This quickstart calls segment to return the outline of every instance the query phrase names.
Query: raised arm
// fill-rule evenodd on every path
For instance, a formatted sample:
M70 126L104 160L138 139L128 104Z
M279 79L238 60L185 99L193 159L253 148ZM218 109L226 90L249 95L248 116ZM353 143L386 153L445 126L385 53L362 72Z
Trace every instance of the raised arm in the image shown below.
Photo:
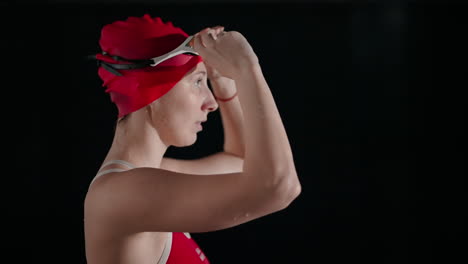
M244 124L242 108L240 104L239 97L234 95L238 94L235 81L226 77L220 75L217 70L207 64L208 73L214 94L218 99L219 97L218 103L222 121L224 134L224 152L242 158L244 157ZM222 98L233 98L228 101L223 101Z
M204 232L217 230L235 226L286 208L299 194L301 189L294 165L293 158L287 135L273 97L262 72L256 56L246 39L239 32L228 32L216 39L210 38L207 31L203 31L196 37L195 48L208 64L222 70L221 74L235 80L244 117L245 152L242 172L219 175L207 175L203 176L174 172L152 168L138 168L123 172L105 175L96 181L85 203L85 213L101 215L106 227L126 234L145 231L165 231Z
M280 116L267 82L264 77L257 57L252 48L241 33L233 31L223 35L210 37L212 34L200 34L203 43L197 42L200 52L208 64L219 70L221 74L235 80L239 95L240 104L244 115L244 130L245 150L243 171L247 173L253 172L253 174L265 177L263 180L279 188L284 188L286 194L297 194L300 189L289 141Z

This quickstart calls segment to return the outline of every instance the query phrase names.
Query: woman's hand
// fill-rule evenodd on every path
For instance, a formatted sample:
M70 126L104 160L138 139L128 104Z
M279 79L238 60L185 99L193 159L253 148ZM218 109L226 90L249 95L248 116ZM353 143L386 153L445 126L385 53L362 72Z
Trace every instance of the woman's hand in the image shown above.
M206 63L208 65L217 70L217 72L213 72L213 78L218 78L219 75L227 77L231 79L235 79L235 76L258 65L258 59L249 43L241 33L234 31L225 32L223 27L217 27L205 29L195 35L194 48L202 57Z
M211 81L222 81L225 77L222 76L215 68L210 65L206 63L205 64L205 65L207 69L208 77L210 80ZM220 26L215 26L217 27L212 28L213 29L212 34L213 34L216 39L220 33L224 31L224 27ZM202 31L203 32L204 31L208 31L210 28L207 28ZM196 36L200 35L199 34L199 33L195 35Z
M227 77L221 75L215 68L210 65L206 63L205 64L207 71L208 78L211 84L215 97L220 98L229 98L234 95L237 91L236 86L234 80Z

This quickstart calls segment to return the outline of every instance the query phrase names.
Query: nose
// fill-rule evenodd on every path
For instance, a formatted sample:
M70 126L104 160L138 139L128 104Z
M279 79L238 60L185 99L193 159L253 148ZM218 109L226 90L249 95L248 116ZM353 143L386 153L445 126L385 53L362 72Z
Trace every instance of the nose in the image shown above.
M209 95L205 98L205 100L202 106L202 110L210 112L216 111L218 108L218 104L214 97L214 96L210 90L207 90L210 92L206 93Z

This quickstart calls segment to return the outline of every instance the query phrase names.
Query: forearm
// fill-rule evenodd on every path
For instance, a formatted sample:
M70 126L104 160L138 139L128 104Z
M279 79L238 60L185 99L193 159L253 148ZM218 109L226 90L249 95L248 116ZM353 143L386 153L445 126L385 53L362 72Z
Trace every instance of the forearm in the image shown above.
M220 74L234 80L238 93L239 100L243 115L243 124L244 154L241 173L235 176L239 181L237 187L243 191L243 196L247 195L250 204L245 204L245 217L249 216L249 211L254 211L262 215L283 209L300 194L301 188L297 175L291 149L284 126L270 90L261 70L257 57L252 48L244 37L236 31L222 33L209 29L207 32L203 31L195 41L195 47L204 58L208 65L218 70ZM218 39L215 34L221 34Z
M224 102L219 100L218 103L222 121L224 134L224 152L243 158L244 156L244 137L243 133L244 131L243 124L244 122L242 109L237 95L234 99ZM235 81L225 78L222 80L210 80L212 86L216 97L221 98L228 98L234 95L236 92Z
M273 97L259 65L254 65L252 69L239 74L235 79L238 87L240 103L244 114L245 153L244 162L244 171L250 171L257 172L269 182L274 184L282 182L286 182L292 186L298 186L298 182L291 149L287 135Z

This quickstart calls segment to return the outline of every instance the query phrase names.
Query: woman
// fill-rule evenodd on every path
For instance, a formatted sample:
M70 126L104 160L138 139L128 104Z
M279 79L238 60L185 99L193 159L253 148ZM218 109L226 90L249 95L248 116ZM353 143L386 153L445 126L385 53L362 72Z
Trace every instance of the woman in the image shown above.
M119 112L113 143L98 173L90 185L84 204L86 256L89 264L134 263L210 263L191 237L189 232L210 232L236 226L286 208L299 194L301 189L287 136L270 90L261 70L257 56L243 35L233 31L227 32L221 27L207 28L191 38L179 28L146 15L142 17L133 17L107 25L102 29L100 43L103 53L95 56L100 64L99 74ZM224 151L198 160L181 160L164 158L168 146L182 147L194 144L209 113L220 108L225 136ZM186 48L182 54L173 51L177 46ZM208 77L213 87L214 96L207 85Z

